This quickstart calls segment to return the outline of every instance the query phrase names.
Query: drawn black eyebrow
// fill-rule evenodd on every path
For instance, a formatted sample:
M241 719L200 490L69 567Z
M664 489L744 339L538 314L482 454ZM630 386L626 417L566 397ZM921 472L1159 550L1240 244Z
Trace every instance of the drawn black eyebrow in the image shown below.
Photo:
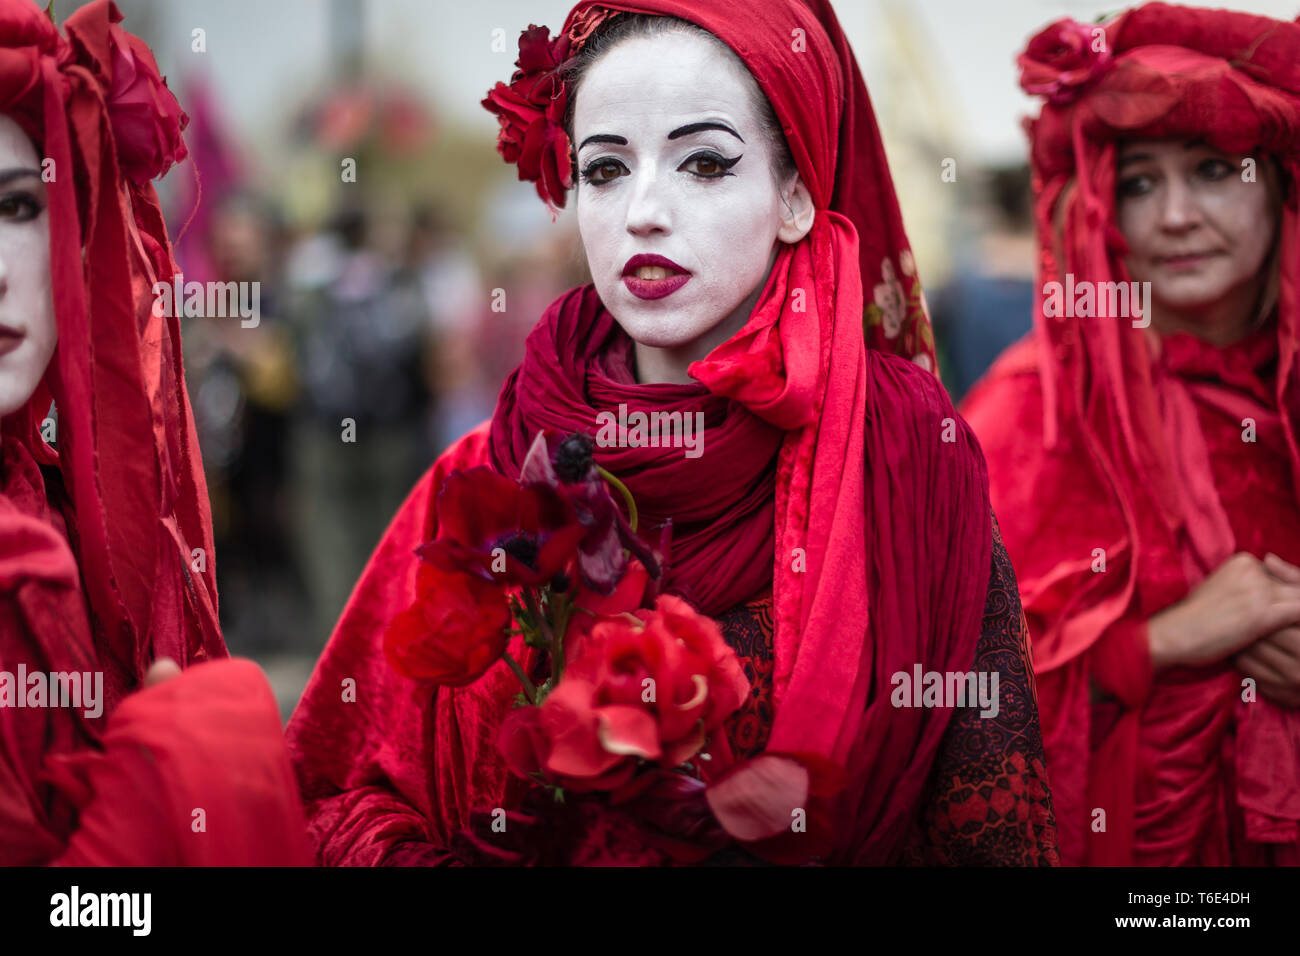
M727 125L716 122L707 121L689 124L678 128L670 132L666 138L672 140L706 130L715 129L728 133L744 143L743 138ZM610 134L596 134L585 139L579 147L579 152L590 143L608 143L616 145L627 145L627 139L621 136Z
M727 125L718 122L707 121L689 124L678 128L669 133L667 138L671 140L705 130L714 129L726 132L738 139L743 143L745 142L742 137Z
M37 169L16 167L3 170L0 170L0 186L4 186L15 180L28 176L39 179L41 175L41 171Z
M585 139L579 147L579 152L589 144L594 143L608 143L618 145L627 145L627 139L621 136L610 134L596 134Z

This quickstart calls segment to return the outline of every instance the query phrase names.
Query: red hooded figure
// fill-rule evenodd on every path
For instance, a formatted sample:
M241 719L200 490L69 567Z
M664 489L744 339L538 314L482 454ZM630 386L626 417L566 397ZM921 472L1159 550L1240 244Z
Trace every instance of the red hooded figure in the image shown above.
M539 431L592 432L600 415L677 413L704 421L708 464L650 444L596 448L596 461L630 488L644 526L673 528L663 588L714 620L741 660L751 688L700 773L737 802L775 800L782 785L771 757L795 757L810 775L778 820L807 811L807 831L740 838L722 859L848 863L1055 863L1054 827L1037 729L1037 707L1014 580L991 517L983 458L935 376L929 323L866 87L835 15L825 0L772 0L758 11L739 0L649 0L631 3L578 3L554 39L544 27L523 32L518 71L483 101L500 118L499 150L553 207L562 205L575 173L574 147L564 129L569 69L590 45L643 18L673 17L708 31L740 59L767 98L816 213L799 241L783 242L745 325L689 368L689 384L637 382L632 343L591 284L570 290L547 309L528 338L525 357L502 387L494 418L445 451L400 509L354 592L287 729L319 857L326 864L405 864L506 862L661 863L669 859L650 831L681 825L682 807L656 816L539 804L539 787L511 775L496 739L521 683L502 660L468 687L437 686L398 675L384 659L384 634L418 594L416 547L437 535L449 473L478 464L516 480ZM898 686L915 670L1001 675L1001 716L985 720L974 709L897 703ZM340 703L340 682L355 679L356 701ZM497 835L490 814L499 807L511 822Z
M1234 12L1148 4L1094 26L1060 20L1032 39L1020 60L1024 89L1048 98L1038 118L1029 123L1038 226L1040 295L1035 331L1006 352L963 406L988 456L992 495L1019 578L1041 680L1042 715L1064 862L1125 865L1300 863L1300 711L1260 694L1231 654L1277 630L1300 633L1299 572L1287 568L1300 562L1300 371L1296 184L1300 151L1300 25ZM1091 288L1100 302L1118 287L1141 289L1128 265L1140 251L1121 229L1120 210L1139 202L1163 202L1158 236L1167 251L1226 255L1224 234L1190 195L1210 197L1229 187L1262 198L1272 183L1268 212L1242 231L1266 236L1274 219L1273 248L1256 274L1259 296L1239 309L1248 326L1227 342L1161 325L1161 305L1134 319L1058 306L1051 297ZM1169 614L1190 608L1198 618L1193 597L1232 581L1258 589L1234 618L1235 644L1200 658L1159 659L1152 641ZM1188 159L1188 174L1168 175L1141 156L1149 140L1165 140ZM1207 266L1172 258L1166 272L1190 284ZM1183 641L1196 630L1184 620L1174 635ZM1250 634L1253 618L1282 615Z
M220 634L207 493L183 376L178 319L155 308L154 283L169 283L176 270L152 181L186 155L181 133L187 121L145 45L118 25L122 17L112 2L90 3L68 19L62 35L45 13L26 0L0 1L0 111L22 127L39 154L49 230L50 291L58 339L52 361L29 400L3 418L0 453L0 862L8 864L298 864L306 859L305 829L270 687L251 662L229 660ZM152 661L169 657L186 671L155 686L139 689ZM77 680L83 707L54 697Z

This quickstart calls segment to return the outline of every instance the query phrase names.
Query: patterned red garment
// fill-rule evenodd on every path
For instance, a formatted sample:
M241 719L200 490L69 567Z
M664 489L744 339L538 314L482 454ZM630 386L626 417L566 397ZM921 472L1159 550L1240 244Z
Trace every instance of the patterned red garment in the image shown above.
M907 865L982 865L1043 866L1058 865L1054 820L1037 711L1037 699L1027 633L1013 571L999 532L995 530L993 563L981 634L970 671L999 674L999 714L985 719L974 706L957 710L945 733L917 818L912 825L901 862ZM750 696L724 725L733 753L739 758L759 753L766 743L773 715L771 687L773 627L769 594L724 614L717 620L726 640L739 657L751 686Z
M1234 765L1253 732L1241 723L1254 713L1240 702L1241 675L1226 661L1210 667L1172 669L1153 676L1144 648L1146 619L1186 595L1188 587L1176 542L1151 534L1143 559L1139 589L1131 609L1099 639L1090 652L1038 676L1048 754L1055 768L1053 796L1062 825L1062 851L1070 863L1087 862L1104 836L1087 826L1093 808L1107 808L1110 826L1121 825L1122 851L1139 865L1262 865L1277 861L1274 848L1245 840L1246 821L1235 792ZM1235 345L1219 349L1184 333L1167 337L1156 369L1190 388L1215 490L1239 549L1261 556L1269 551L1300 564L1300 513L1276 415L1264 410L1277 367L1277 328L1272 321ZM1032 438L1041 436L1041 386L1033 361L1037 338L1032 337L1007 354L972 395L968 412L991 458L1020 463ZM1082 464L1068 448L1059 458L1070 483L1038 473L1030 462L993 471L993 500L1010 514L1008 537L1013 551L1026 552L1058 537L1054 529L1029 523L1014 511L1028 474L1033 488L1065 489L1060 498L1065 511L1088 514L1099 494L1080 478ZM1025 598L1032 632L1046 634L1057 595L1052 592ZM1259 441L1243 444L1241 419L1247 414L1258 422ZM1142 514L1155 515L1149 491L1140 491ZM1235 403L1248 398L1261 406L1245 413ZM1088 688L1086 697L1075 699L1077 687ZM1258 753L1247 749L1247 760L1259 761Z

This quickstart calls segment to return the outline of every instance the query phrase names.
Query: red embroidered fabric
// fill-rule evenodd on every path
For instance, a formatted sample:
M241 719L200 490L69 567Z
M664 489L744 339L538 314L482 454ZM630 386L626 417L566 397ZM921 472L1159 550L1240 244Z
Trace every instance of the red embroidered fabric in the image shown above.
M945 732L917 819L913 822L901 862L907 865L977 865L1058 866L1055 823L1038 718L1036 692L1027 631L1012 567L995 525L993 559L981 633L971 671L999 674L998 715L983 718L977 707L958 708ZM772 622L770 594L726 612L717 620L727 642L735 650L751 684L751 694L724 726L732 749L738 758L754 755L765 746L771 723Z

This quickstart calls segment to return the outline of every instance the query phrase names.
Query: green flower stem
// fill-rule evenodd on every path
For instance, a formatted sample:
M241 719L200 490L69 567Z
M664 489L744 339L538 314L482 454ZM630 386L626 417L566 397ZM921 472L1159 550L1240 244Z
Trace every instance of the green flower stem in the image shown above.
M563 674L565 658L564 638L572 609L568 596L564 594L552 595L552 602L554 618L552 628L553 632L552 655L552 686L557 686Z
M553 650L554 641L551 632L550 623L541 610L540 604L532 588L525 587L523 591L528 612L549 649Z
M631 493L624 483L603 467L597 466L598 473L621 494L627 506L629 513L629 523L633 532L637 532L638 524L638 514L635 502Z
M511 654L507 653L504 656L506 661L523 685L526 696L531 704L536 705L537 701L537 692L536 688L532 682L522 669L520 665Z

